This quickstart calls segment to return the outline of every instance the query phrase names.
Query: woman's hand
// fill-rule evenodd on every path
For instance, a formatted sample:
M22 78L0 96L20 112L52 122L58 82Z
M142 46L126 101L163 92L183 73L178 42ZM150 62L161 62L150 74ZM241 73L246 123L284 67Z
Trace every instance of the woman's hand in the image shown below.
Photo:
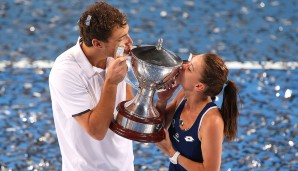
M162 101L163 102L167 102L172 96L175 91L179 86L179 84L176 84L172 87L166 88L166 90L164 91L158 92L158 100Z
M168 131L165 129L164 128L165 135L165 139L157 143L154 144L162 151L162 152L170 157L172 157L176 151L174 149L171 142Z

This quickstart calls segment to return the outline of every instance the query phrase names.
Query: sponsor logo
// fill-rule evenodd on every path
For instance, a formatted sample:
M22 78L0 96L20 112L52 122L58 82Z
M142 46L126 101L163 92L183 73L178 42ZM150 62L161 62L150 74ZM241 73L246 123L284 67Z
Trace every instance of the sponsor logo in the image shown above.
M175 119L173 119L172 124L173 129L175 126Z
M184 140L185 138L185 141L189 142L193 142L194 140L194 138L190 136L185 136Z
M176 141L179 142L179 134L178 133L174 133L176 134L173 136Z

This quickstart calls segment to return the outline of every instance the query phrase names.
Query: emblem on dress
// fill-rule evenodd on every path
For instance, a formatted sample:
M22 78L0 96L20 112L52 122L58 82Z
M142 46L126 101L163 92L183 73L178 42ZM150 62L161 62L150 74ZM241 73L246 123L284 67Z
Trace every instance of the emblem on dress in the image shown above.
M172 124L173 129L175 126L175 119L173 119Z
M194 138L190 136L185 136L184 140L185 138L185 141L189 142L193 142L194 140Z
M173 136L176 141L179 142L179 133L175 133L175 135Z

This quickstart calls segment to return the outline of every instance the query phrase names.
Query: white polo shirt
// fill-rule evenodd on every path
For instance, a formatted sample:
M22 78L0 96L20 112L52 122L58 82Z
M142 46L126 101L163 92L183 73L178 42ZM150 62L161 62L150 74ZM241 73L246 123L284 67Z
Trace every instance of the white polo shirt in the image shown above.
M97 104L99 100L104 82L106 70L94 67L90 64L83 52L78 41L76 45L63 53L56 59L49 76L49 84L52 102L52 106L56 130L62 157L62 171L134 171L133 161L134 159L132 141L124 138L116 134L109 129L104 139L100 141L93 139L78 123L72 116L83 113L94 108ZM116 105L125 100L126 98L126 84L123 80L117 87ZM107 63L114 59L108 57ZM114 117L117 112L114 108Z

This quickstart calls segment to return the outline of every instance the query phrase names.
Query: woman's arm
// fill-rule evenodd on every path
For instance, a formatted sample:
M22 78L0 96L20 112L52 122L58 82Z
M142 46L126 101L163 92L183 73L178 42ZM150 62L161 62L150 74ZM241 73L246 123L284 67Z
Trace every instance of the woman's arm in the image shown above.
M202 122L201 127L199 131L199 136L201 140L202 155L204 160L203 164L205 170L215 171L219 171L220 170L222 151L222 145L224 137L224 125L222 117L218 109L214 108L215 109L212 109L207 113L205 115L202 119Z
M134 97L134 93L132 87L128 84L126 82L126 100L130 100Z
M158 98L156 103L156 107L159 112L164 116L165 122L165 129L166 127L167 129L170 124L174 114L176 108L179 102L180 102L184 95L183 90L179 90L179 91L172 101L167 105L168 100L169 100L176 89L178 87L176 87L172 89L167 91L158 93Z
M179 164L187 170L190 171L211 171L207 169L204 169L204 164L202 163L196 162L189 159L185 157L181 154L180 154L177 159L178 163ZM171 157L175 154L176 151L175 150L172 145L171 140L170 140L168 131L165 128L165 139L160 142L154 144L160 149L160 150L170 158Z
M206 115L203 119L202 124L200 131L198 135L201 139L202 145L201 144L203 159L204 159L203 163L196 162L191 160L187 158L181 154L178 157L178 163L188 171L219 171L220 169L222 149L223 133L223 122L218 110L219 109L211 109ZM168 131L165 130L166 138L160 142L155 144L162 152L170 157L172 157L176 151L174 149L170 140Z

